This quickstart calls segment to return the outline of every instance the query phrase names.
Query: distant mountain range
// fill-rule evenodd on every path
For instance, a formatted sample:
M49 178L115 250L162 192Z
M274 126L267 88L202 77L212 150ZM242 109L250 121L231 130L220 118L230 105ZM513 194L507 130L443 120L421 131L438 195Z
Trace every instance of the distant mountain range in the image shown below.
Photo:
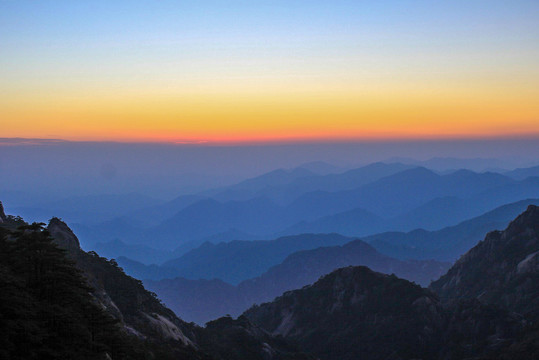
M523 180L530 177L539 177L539 166L533 166L535 167L522 168L518 168L511 171L504 172L503 174L517 180Z
M85 243L105 243L116 238L129 245L151 243L152 247L169 251L178 248L177 254L193 249L208 239L216 238L220 241L266 239L303 233L328 233L335 232L348 236L365 236L387 231L408 231L418 228L437 230L479 215L505 204L528 198L539 198L539 177L529 177L518 181L509 175L520 179L525 174L535 175L535 169L520 170L506 175L495 173L477 173L467 170L461 170L441 175L427 169L399 164L387 164L378 163L339 174L318 175L304 169L297 169L289 171L279 170L238 184L231 187L202 195L181 197L171 202L135 211L123 217L96 225L79 224L74 227ZM108 256L120 256L122 252L118 251ZM145 262L140 258L134 260Z
M392 258L381 254L368 244L360 240L355 240L342 246L323 247L315 249L296 252L289 256L280 264L272 267L260 276L240 282L236 287L219 279L203 280L188 280L184 278L166 279L157 281L145 280L145 285L157 294L172 309L184 319L202 324L213 318L227 314L236 316L253 304L270 300L286 291L302 287L316 281L319 277L340 267L352 265L364 265L381 272L392 274L426 285L440 276L450 267L450 263L445 263L434 261L405 261Z
M278 204L285 205L293 201L303 194L315 191L324 191L328 192L348 190L356 188L413 167L413 166L396 163L392 164L374 163L363 167L346 171L342 173L321 175L312 172L301 167L287 171L281 169L244 181L220 191L209 192L212 198L223 202L230 201L240 201L260 197L265 197Z
M136 268L133 274L140 275L145 279L170 277L170 279L158 281L146 281L147 286L160 295L173 310L190 320L203 322L213 317L228 313L237 315L250 304L268 300L282 292L310 284L323 275L337 268L352 265L365 265L374 270L389 274L394 273L400 277L427 285L445 272L450 263L445 261L452 261L478 243L485 234L493 229L506 227L509 222L531 204L539 204L539 200L526 200L501 207L493 211L455 226L432 232L418 230L408 233L384 233L363 239L385 254L404 259L424 259L425 261L399 261L381 254L361 240L354 240L342 246L325 247L292 253L281 263L270 268L263 274L252 279L244 280L235 287L224 281L216 270L212 276L205 276L211 267L210 263L195 262L198 266L192 266L194 272L198 269L198 276L186 276L192 280L181 278L171 279L178 274L170 268L159 269L155 267ZM208 244L194 252L194 259L211 259L218 254L224 254L224 265L230 258L225 255L228 251L236 257L232 263L249 263L249 252L233 251L234 247L223 243L218 246ZM125 264L129 274L132 270L134 265L122 259L120 264ZM204 301L193 301L188 294L201 293L197 298ZM168 264L179 267L182 258ZM223 297L228 298L227 302L218 302ZM286 239L281 239L280 244L285 244ZM206 313L207 309L212 309L213 313ZM236 246L248 244L240 242ZM439 261L426 261L433 258ZM208 280L196 280L203 277ZM273 242L267 242L267 247Z
M365 237L364 240L383 253L401 259L435 259L441 261L453 261L477 244L488 231L505 228L509 223L513 219L530 205L539 205L539 199L527 199L499 207L482 215L460 223L454 226L444 228L437 231L427 231L420 228L407 233L399 232L388 232Z
M142 279L157 280L168 278L182 277L193 280L202 279L219 279L234 285L242 281L261 275L271 267L279 264L288 256L298 251L346 244L354 239L335 234L302 234L264 241L236 241L213 244L208 242L174 259L168 260L162 265L146 265L130 258L129 254L139 255L143 252L147 259L163 256L173 257L171 253L155 254L156 250L148 249L138 246L120 245L126 255L116 258L120 265L131 275ZM386 232L362 238L381 253L401 260L418 259L427 260L432 259L444 262L453 262L482 239L485 233L493 229L501 229L506 227L512 219L527 208L531 204L539 204L539 199L529 199L502 206L482 215L453 226L436 231L417 229L407 233L401 232ZM343 222L342 229L353 225L353 218L348 222ZM97 248L107 254L106 243Z
M143 279L159 280L165 278L183 277L190 279L212 279L217 278L232 284L236 284L244 280L256 277L264 273L271 267L279 264L289 255L298 251L312 249L325 246L343 245L353 239L336 234L302 234L265 241L241 241L237 240L226 243L222 242L217 244L207 242L179 257L165 262L162 266L152 265L145 265L125 257L119 257L118 262L130 275Z

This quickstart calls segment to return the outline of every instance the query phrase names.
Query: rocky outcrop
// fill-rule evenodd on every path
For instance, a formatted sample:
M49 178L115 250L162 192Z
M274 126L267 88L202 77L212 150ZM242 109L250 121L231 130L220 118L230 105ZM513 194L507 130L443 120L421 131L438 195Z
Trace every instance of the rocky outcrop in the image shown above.
M56 243L62 248L68 251L68 253L73 253L77 251L81 250L79 241L77 237L73 232L67 225L67 224L58 218L55 217L50 220L47 229L53 238Z
M5 212L4 213L4 208L2 203L0 200L0 223L4 223L5 222L7 218Z

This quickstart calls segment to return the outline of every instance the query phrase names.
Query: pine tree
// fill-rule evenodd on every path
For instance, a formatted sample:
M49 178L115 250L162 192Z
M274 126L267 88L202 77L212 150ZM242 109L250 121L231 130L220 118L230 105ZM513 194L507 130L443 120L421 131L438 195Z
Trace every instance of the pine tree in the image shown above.
M115 359L126 358L124 335L120 332L115 319L98 306L83 275L65 255L65 251L57 247L42 223L22 226L15 232L3 231L0 246L1 253L0 258L0 316L2 333L7 334L0 342L1 347L0 356L5 358L50 359L94 359L105 356L105 352Z

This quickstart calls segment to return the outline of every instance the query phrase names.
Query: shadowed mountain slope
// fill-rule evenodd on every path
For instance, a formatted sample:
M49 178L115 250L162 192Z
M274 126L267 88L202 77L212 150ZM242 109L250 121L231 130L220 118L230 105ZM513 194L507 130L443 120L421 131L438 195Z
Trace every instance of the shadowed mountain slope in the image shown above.
M486 307L476 302L461 303L451 308L444 308L434 293L393 275L386 275L374 272L366 267L346 267L332 272L311 285L299 290L287 292L272 302L253 307L244 313L247 318L273 334L281 336L297 344L300 348L325 360L380 359L462 359L480 355L490 355L508 339L513 339L523 327L516 318L502 311Z
M491 231L483 240L457 261L448 273L432 284L431 288L439 293L442 299L447 300L458 298L467 298L478 299L486 303L496 304L535 319L539 319L539 207L531 204L525 212L520 215L503 231Z

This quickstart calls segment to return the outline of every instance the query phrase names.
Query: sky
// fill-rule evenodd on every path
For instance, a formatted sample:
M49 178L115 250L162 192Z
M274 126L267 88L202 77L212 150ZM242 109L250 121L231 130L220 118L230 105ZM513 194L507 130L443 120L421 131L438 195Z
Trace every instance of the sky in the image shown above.
M539 2L535 0L441 1L291 1L48 1L0 0L0 136L84 141L157 142L217 144L232 143L422 139L539 136Z

